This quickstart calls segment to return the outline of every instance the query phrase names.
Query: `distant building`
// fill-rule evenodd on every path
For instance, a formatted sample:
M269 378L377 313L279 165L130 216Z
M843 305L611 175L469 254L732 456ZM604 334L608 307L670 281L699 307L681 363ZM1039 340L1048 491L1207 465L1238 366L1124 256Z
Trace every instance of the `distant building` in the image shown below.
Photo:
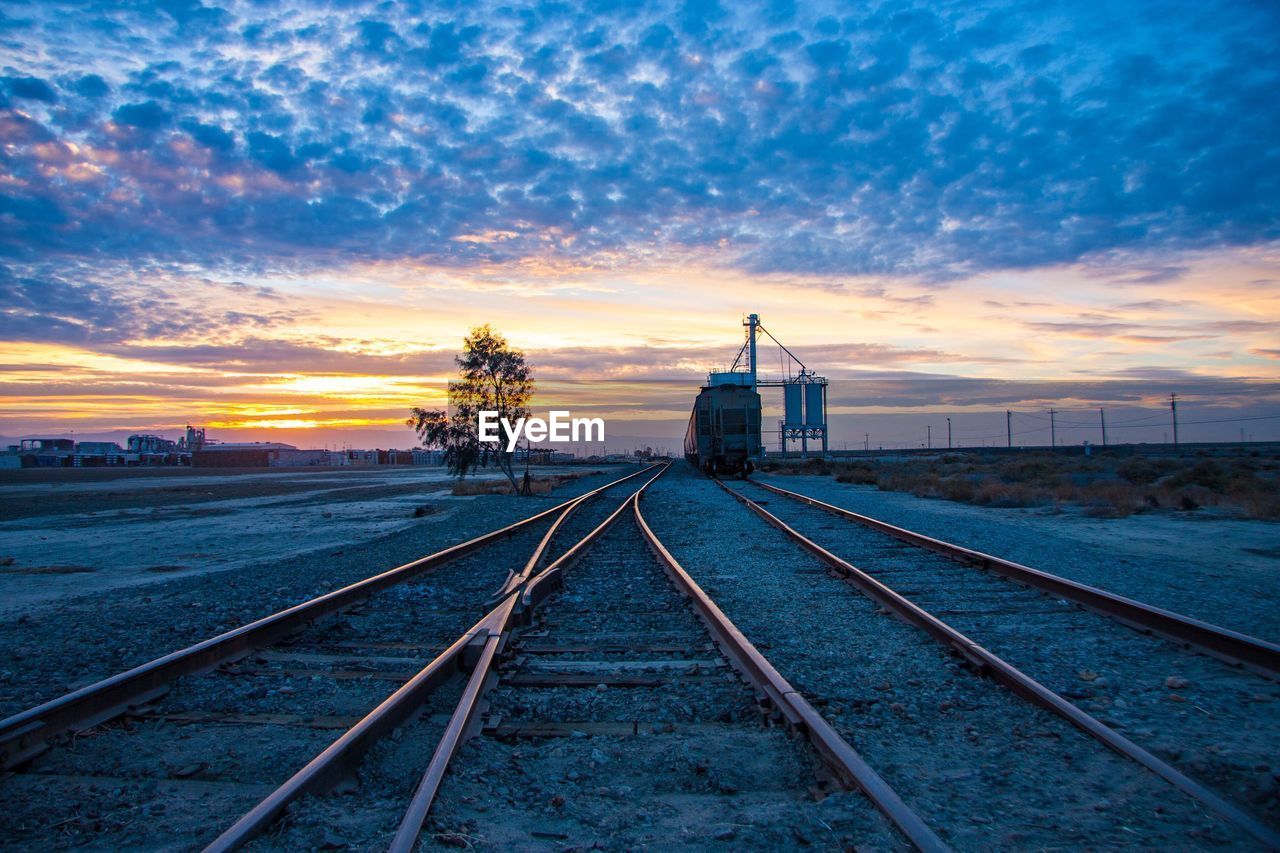
M93 455L118 455L124 452L120 445L115 442L101 442L83 441L76 443L75 449L77 454Z
M411 451L412 459L412 464L423 466L439 466L444 464L443 455L443 451L418 448Z
M181 450L192 452L202 449L206 441L206 432L204 427L197 428L187 424L185 431L185 436L179 440L178 445Z
M128 451L139 453L150 454L167 454L178 450L177 442L153 434L135 434L128 437Z
M241 468L270 467L273 454L298 450L293 445L270 442L254 442L250 443L230 443L206 444L199 450L193 451L191 455L191 463L193 467Z
M20 440L19 453L73 452L75 447L74 440L67 438L34 438Z
M133 455L126 453L117 442L103 442L83 441L76 444L76 449L71 461L72 467L101 467L118 466L130 464Z

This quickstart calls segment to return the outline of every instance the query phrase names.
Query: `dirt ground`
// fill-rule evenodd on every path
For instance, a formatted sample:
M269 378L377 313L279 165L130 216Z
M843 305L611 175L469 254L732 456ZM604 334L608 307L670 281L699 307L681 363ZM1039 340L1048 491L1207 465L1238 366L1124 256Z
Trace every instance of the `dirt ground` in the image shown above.
M0 479L0 613L11 613L64 597L215 571L223 571L321 548L332 548L385 535L415 523L446 523L458 506L475 498L450 495L451 481L444 468L390 467L382 468L229 471L176 469L5 471ZM535 475L575 469L546 468L534 470ZM415 509L426 506L425 516L415 517ZM480 478L501 477L493 471Z

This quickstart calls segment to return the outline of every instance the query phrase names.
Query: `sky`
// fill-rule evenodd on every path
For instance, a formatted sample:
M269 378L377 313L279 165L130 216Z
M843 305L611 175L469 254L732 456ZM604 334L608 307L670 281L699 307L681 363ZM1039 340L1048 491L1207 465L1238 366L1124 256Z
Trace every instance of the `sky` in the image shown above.
M833 444L919 445L953 418L961 443L1001 443L1010 409L1023 443L1047 443L1048 408L1062 409L1060 441L1095 440L1097 408L1107 409L1117 437L1163 441L1169 393L1178 393L1188 439L1280 438L1280 5L1253 2L961 3L547 3L42 2L0 4L0 436L171 434L191 422L224 439L411 446L403 421L411 405L441 405L460 340L471 326L489 322L529 356L540 390L533 405L605 416L611 435L674 444L704 373L733 359L748 311L829 381Z

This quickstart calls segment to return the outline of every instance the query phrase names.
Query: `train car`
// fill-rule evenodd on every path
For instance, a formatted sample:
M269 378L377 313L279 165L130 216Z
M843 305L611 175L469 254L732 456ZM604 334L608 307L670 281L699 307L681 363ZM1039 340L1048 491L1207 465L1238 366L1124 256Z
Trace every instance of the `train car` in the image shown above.
M703 386L695 401L685 436L685 457L693 466L709 474L748 475L754 471L754 460L761 455L761 398L754 388L738 384Z

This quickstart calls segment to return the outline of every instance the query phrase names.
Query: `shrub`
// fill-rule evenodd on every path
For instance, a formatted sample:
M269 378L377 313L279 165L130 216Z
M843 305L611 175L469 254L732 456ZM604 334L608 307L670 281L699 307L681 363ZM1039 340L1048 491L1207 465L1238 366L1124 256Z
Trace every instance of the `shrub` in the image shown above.
M1145 488L1129 483L1117 481L1095 483L1081 489L1079 498L1086 507L1088 514L1101 517L1122 517L1142 512L1152 507L1152 501L1149 494Z
M874 470L864 465L854 465L842 469L836 475L837 482L850 484L873 485L877 484L877 476Z
M942 497L948 500L960 502L969 502L973 500L976 490L975 484L968 478L953 477L945 479L941 483Z
M1138 457L1131 457L1123 462L1117 467L1116 472L1120 477L1132 483L1144 485L1153 483L1171 470L1171 460L1155 460Z
M1006 508L1016 508L1053 505L1055 500L1052 496L1027 485L1019 483L1006 483L993 479L983 481L976 489L971 501L977 504L993 507Z
M1179 487L1193 485L1202 486L1220 494L1225 492L1231 477L1222 465L1213 460L1206 459L1198 462L1193 466L1170 475L1164 480L1164 484L1173 487Z

